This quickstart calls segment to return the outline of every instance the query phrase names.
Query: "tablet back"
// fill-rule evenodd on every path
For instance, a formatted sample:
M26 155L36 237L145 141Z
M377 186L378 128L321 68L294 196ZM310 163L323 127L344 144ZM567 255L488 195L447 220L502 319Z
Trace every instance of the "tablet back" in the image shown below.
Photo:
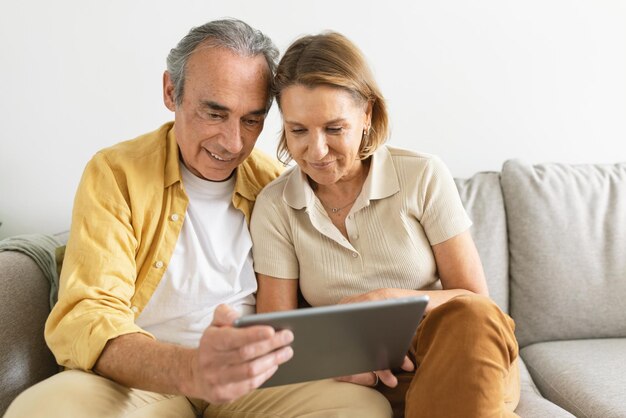
M236 321L235 326L270 325L277 329L290 329L295 334L292 346L294 353L293 358L279 367L277 371L262 387L267 387L347 375L384 369L392 369L400 367L407 352L412 338L421 319L428 301L425 296L309 308L245 316Z

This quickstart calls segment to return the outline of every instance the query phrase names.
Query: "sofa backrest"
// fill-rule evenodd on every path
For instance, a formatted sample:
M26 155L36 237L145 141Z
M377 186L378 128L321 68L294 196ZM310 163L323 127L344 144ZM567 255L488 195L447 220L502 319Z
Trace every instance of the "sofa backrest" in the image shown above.
M509 264L505 211L500 182L500 175L496 172L480 172L468 179L455 179L462 201L469 216L473 223L470 231L479 252L487 280L490 295L503 311L509 312Z
M0 323L0 391L0 417L16 396L25 389L50 376L58 371L54 357L48 349L44 340L44 324L49 312L49 301L50 287L46 278L35 262L27 255L13 251L0 252L0 315L2 319Z
M518 160L506 161L500 174L506 212L510 257L510 311L517 324L516 333L521 347L543 341L590 338L626 337L626 163L611 165L526 164Z

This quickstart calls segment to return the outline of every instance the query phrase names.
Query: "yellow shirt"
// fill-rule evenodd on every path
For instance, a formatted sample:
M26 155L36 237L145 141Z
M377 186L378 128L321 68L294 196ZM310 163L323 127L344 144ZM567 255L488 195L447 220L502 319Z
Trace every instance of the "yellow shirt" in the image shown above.
M98 152L86 166L75 198L71 228L60 279L59 298L46 323L45 337L60 366L91 370L108 340L129 333L141 333L152 336L135 325L135 319L147 304L166 270L183 223L188 201L183 185L179 168L179 152L172 128L174 123L167 123L155 131ZM238 167L235 187L232 199L234 206L243 212L248 222L257 195L264 186L280 174L280 165L255 149L248 159Z

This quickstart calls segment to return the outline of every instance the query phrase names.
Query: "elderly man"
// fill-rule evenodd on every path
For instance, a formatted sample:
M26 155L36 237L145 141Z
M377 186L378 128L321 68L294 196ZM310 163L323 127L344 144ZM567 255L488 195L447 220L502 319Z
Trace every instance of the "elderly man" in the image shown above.
M271 84L278 52L269 38L239 20L220 20L192 29L169 54L163 80L164 105L174 113L175 120L150 133L98 152L86 167L76 196L70 236L62 271L59 298L46 324L46 339L57 360L66 370L26 390L12 404L4 417L253 417L390 417L390 407L381 394L369 388L330 380L255 390L294 354L289 346L294 336L288 331L275 332L271 327L232 328L231 324L240 314L254 312L256 284L251 257L251 242L247 225L257 193L280 173L277 164L253 149L272 101Z

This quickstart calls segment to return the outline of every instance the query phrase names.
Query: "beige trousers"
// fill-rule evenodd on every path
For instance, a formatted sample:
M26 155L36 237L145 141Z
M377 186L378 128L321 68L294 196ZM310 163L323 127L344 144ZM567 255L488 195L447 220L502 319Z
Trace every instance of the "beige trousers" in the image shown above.
M371 388L330 380L326 380L257 390L233 402L222 405L210 405L202 401L188 399L182 396L164 395L125 387L99 376L80 371L64 371L26 390L11 404L4 418L137 418L271 418L289 418L293 417L314 418L338 418L342 417L367 418L392 418L392 412L389 403L382 394Z
M518 403L520 394L519 371L517 362L518 347L514 334L514 322L489 299L481 296L459 296L431 311L420 324L412 343L409 355L418 367L415 373L402 373L398 375L399 385L393 389L380 386L377 390L352 384L327 380L258 390L232 403L217 406L179 396L163 395L124 387L102 377L78 371L65 371L34 386L18 397L10 407L5 418L84 418L119 417L132 418L199 417L234 418L341 417L384 418L392 416L391 402L395 418L466 418L517 417L513 412Z
M393 389L379 385L379 391L387 397L391 404L396 418L504 418L518 417L514 412L519 401L520 391L518 356L518 345L514 334L515 324L490 298L476 295L456 297L434 309L423 319L412 342L409 356L417 366L416 373L398 373L399 385Z

